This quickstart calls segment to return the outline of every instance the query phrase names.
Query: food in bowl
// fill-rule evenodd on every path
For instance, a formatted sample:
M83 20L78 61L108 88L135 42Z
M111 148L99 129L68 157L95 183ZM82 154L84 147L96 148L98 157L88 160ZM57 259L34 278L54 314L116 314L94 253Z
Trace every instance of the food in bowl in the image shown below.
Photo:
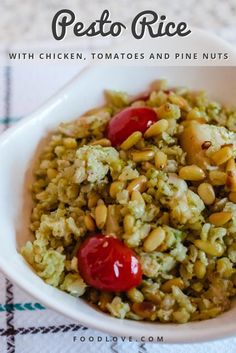
M82 296L102 310L117 318L181 323L212 318L229 309L232 298L235 294L236 276L235 270L236 252L235 228L236 222L236 110L224 106L218 102L211 102L203 92L195 92L187 89L167 87L164 80L153 82L149 91L136 97L120 92L106 92L106 104L102 107L91 110L75 121L61 124L53 134L45 147L35 168L35 180L31 188L35 204L31 216L31 229L35 236L34 242L28 241L21 251L25 259L45 282L75 296Z

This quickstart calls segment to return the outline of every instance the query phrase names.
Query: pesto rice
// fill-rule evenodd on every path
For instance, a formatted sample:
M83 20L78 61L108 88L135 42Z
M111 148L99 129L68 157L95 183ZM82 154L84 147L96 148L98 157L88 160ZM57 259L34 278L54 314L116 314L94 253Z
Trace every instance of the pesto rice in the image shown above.
M204 92L193 92L183 88L166 88L166 82L161 80L153 83L147 95L134 98L123 92L107 91L105 106L91 110L75 121L62 123L54 133L42 153L35 169L35 180L31 187L32 195L35 204L32 211L30 227L35 237L34 242L29 242L21 249L21 253L34 270L45 282L77 297L81 296L101 310L119 318L181 323L212 318L230 309L231 300L235 294L236 276L235 270L236 256L236 111L208 99ZM83 241L99 229L100 233L116 237L135 252L142 268L142 283L137 287L132 288L127 292L104 292L87 285L78 270L77 252ZM150 107L156 112L157 122L149 127L145 133L135 132L118 147L113 147L107 137L106 129L111 118L125 108L130 107ZM98 206L103 208L103 219L98 220Z

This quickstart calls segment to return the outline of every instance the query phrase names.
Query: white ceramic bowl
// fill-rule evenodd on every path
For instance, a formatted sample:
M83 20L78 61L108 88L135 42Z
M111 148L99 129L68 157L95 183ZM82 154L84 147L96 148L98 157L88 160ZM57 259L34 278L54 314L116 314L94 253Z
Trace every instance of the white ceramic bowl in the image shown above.
M228 104L236 104L235 96L236 88L236 67L209 68L199 67L148 67L144 68L136 67L106 67L92 67L85 71L49 101L39 110L10 129L0 137L0 230L0 269L15 283L47 306L85 325L114 335L127 336L132 336L136 339L152 336L163 336L165 342L172 343L205 341L234 335L236 331L236 308L234 303L231 310L212 320L184 324L184 325L138 322L127 320L119 320L96 310L81 299L77 299L44 283L32 270L17 251L30 235L27 229L31 204L29 194L26 187L31 177L30 163L42 138L62 121L74 119L87 110L103 102L102 92L106 88L124 90L132 94L142 91L156 78L167 78L171 85L184 85L196 89L205 89L212 98L216 98Z

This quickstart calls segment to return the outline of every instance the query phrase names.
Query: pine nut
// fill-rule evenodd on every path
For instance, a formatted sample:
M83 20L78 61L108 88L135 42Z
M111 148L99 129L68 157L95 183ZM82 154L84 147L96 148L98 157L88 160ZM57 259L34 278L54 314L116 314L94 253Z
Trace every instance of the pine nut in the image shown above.
M211 184L207 183L201 183L198 187L198 193L202 200L203 200L204 204L209 205L213 204L215 200L215 194L214 189Z
M96 228L96 226L94 221L92 217L90 216L92 215L86 215L84 218L85 225L88 231L94 231Z
M222 245L220 243L214 242L216 243L211 243L208 241L204 241L200 239L198 239L194 241L194 245L199 249L203 251L209 255L214 256L220 257L224 253L224 249Z
M141 176L137 178L130 182L130 183L127 188L128 191L131 192L135 190L137 190L143 192L144 192L146 188L145 183L146 185L147 180L146 176L142 175Z
M171 93L168 98L169 98L169 101L174 104L179 106L180 108L188 111L190 109L189 104L182 96L177 95L173 93Z
M107 211L106 228L106 234L108 234L112 235L112 234L116 235L120 230L119 221L117 217L117 209L115 205L110 205L107 207Z
M154 151L151 149L145 149L147 150L137 151L132 153L132 158L134 162L140 162L152 160L154 156Z
M167 120L165 119L161 119L149 127L146 131L144 135L145 138L148 138L157 136L163 132L167 130L169 125Z
M99 300L98 304L101 310L106 312L107 310L107 304L111 302L112 300L112 293L106 292L102 292L99 298Z
M167 164L167 155L161 151L157 151L155 155L155 166L157 169L161 169L165 168L165 167Z
M227 188L231 191L236 191L236 166L235 162L233 158L232 158L228 160L226 167L226 176L227 174L226 180L226 184Z
M57 175L58 173L56 169L50 168L48 169L47 170L47 175L50 180L54 179Z
M234 203L236 203L236 192L231 192L229 195L229 200Z
M163 212L162 216L160 217L158 221L161 223L159 224L169 225L170 217L168 212Z
M126 150L130 149L133 146L138 142L139 142L142 137L142 133L139 131L135 131L137 132L132 133L120 146L121 149Z
M205 178L205 174L203 170L199 167L196 165L188 165L190 166L185 166L181 168L180 167L179 173L179 177L185 180L194 181L199 181L204 179Z
M167 80L163 79L158 79L154 81L153 81L150 86L151 91L161 91L166 90L168 89L168 85Z
M236 190L236 175L232 174L232 172L228 172L227 174L226 181L226 186L228 190L235 192Z
M199 260L197 260L194 264L194 271L196 275L197 278L200 279L204 278L204 277L206 273L206 266Z
M145 204L145 202L140 192L136 190L134 190L131 195L131 199L132 201L136 201L141 204Z
M104 139L97 140L90 143L91 146L94 146L99 145L103 147L110 147L111 145L111 141L109 139L103 138Z
M196 282L192 284L192 286L193 290L197 292L201 292L203 288L203 284L200 282Z
M210 223L211 223L218 227L222 226L228 222L232 219L232 214L231 212L227 212L221 211L223 212L217 212L210 215L209 218Z
M98 203L97 201L97 205L104 205L105 204L103 199L99 198Z
M124 218L123 224L124 222L124 227L125 233L129 233L128 234L132 233L135 222L135 220L133 216L131 215L126 215Z
M135 303L139 303L143 302L144 298L144 297L141 291L135 288L130 289L127 293L127 295L131 301Z
M226 172L231 172L236 173L236 167L235 160L232 158L230 158L227 163L226 166Z
M221 171L215 170L209 172L209 178L211 182L212 185L216 186L225 185L226 181L226 173Z
M155 109L156 112L158 117L160 118L169 119L178 119L181 117L181 113L180 109L177 105L169 103L166 103Z
M164 292L165 293L171 293L172 290L172 286L175 286L181 289L184 289L184 283L182 279L180 278L175 278L171 279L167 281L161 285L160 290Z
M143 244L144 251L147 252L151 252L155 250L156 248L162 244L165 238L165 232L160 226L152 231L151 232L145 240Z
M103 204L101 204L97 206L95 210L95 218L96 224L99 229L102 229L104 226L106 222L107 216L107 207Z
M233 152L231 147L227 146L226 146L224 147L223 147L219 150L213 153L213 155L211 157L214 162L216 165L220 165L224 163L229 160L232 156Z
M96 206L99 199L100 198L98 194L94 193L90 193L92 194L88 197L88 208L90 208L90 209Z
M142 169L146 171L152 168L156 168L155 167L152 163L148 162L143 162L142 165Z
M124 189L125 183L121 181L117 181L113 182L110 186L109 193L112 198L115 199L118 192L122 191Z

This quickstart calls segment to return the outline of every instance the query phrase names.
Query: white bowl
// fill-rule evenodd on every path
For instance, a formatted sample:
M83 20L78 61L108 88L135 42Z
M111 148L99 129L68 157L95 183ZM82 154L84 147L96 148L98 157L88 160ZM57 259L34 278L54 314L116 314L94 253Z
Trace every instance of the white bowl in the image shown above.
M139 340L143 337L155 336L163 336L166 343L194 342L211 340L234 335L236 331L236 308L234 304L230 310L216 318L207 321L188 323L183 325L140 322L128 320L118 320L95 309L82 300L73 297L44 283L29 267L17 250L25 241L30 236L27 227L29 222L30 198L26 185L30 181L31 170L29 166L42 138L62 121L74 119L87 110L103 102L103 92L105 88L124 90L132 94L142 91L156 78L167 78L171 85L185 85L190 88L206 90L212 98L216 98L227 104L236 104L235 96L236 88L236 67L230 67L187 67L114 67L106 67L93 67L86 70L36 112L10 129L0 137L0 211L0 267L6 276L45 305L85 325L114 335L129 336ZM219 51L223 45L220 41Z

